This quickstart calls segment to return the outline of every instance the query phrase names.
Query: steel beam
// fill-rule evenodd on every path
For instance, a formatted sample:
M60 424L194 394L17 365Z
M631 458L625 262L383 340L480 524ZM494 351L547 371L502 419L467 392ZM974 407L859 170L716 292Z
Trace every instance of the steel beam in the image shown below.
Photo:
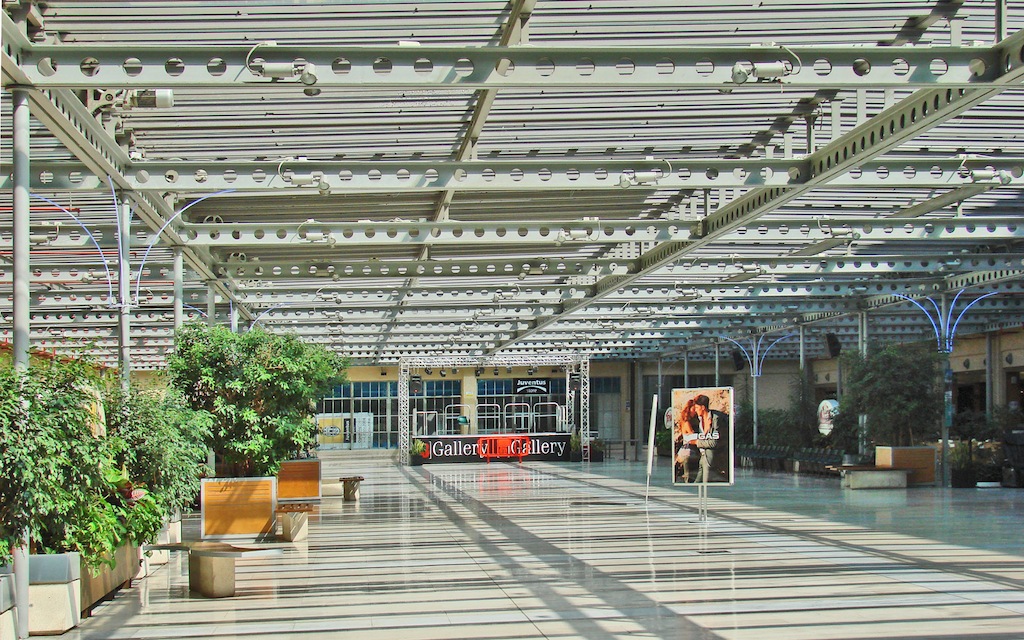
M201 87L222 89L259 87L291 89L299 94L308 87L366 87L403 89L457 87L469 89L639 87L743 89L749 87L868 88L872 87L985 86L997 80L1000 67L999 47L982 46L861 47L853 46L719 46L555 47L532 44L528 47L424 46L367 46L277 45L149 45L100 43L44 44L20 42L3 54L20 67L33 85L42 88L104 88ZM273 73L265 71L264 64L277 66Z
M412 161L275 160L271 161L143 161L125 164L123 182L135 191L160 193L171 191L195 194L234 190L233 198L256 192L274 191L296 196L321 196L325 194L430 191L459 192L634 189L645 190L748 189L758 187L790 187L806 183L813 173L808 160L796 158L594 160L560 159L468 159L450 162ZM893 188L948 189L977 185L1024 187L1024 157L1005 156L994 158L957 158L895 157L869 160L846 170L829 180L830 187L846 189ZM87 164L73 161L34 162L31 177L33 191L110 191L104 173L95 174ZM9 166L0 165L0 188L10 187Z

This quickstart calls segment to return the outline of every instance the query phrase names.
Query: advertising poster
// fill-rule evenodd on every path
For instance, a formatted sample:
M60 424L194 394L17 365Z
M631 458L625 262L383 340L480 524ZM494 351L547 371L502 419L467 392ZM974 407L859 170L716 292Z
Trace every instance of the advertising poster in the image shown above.
M730 484L734 483L733 422L733 389L729 387L707 387L709 388L672 389L673 479L674 484L691 484L705 482L709 484Z

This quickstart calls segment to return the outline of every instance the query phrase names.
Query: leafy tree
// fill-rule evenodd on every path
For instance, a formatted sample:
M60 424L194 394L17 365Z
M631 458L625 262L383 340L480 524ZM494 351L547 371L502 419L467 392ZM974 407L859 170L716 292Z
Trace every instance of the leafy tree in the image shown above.
M856 352L844 352L841 361L844 381L834 435L837 441L856 433L858 417L861 413L867 416L867 434L874 443L896 446L912 446L923 434L931 432L945 409L939 374L943 356L926 347L890 344L869 351L865 358Z
M25 373L7 364L0 367L0 475L4 480L0 485L0 563L9 560L12 547L20 544L23 534L28 533L31 551L46 553L79 551L87 564L98 565L123 541L135 538L135 531L130 529L125 508L112 499L115 489L107 475L113 464L108 442L94 433L99 423L96 367L87 362L54 359L36 361Z
M205 470L206 454L212 421L210 413L192 410L177 391L123 391L119 385L112 385L107 394L106 409L107 434L113 450L115 465L125 470L128 489L138 486L147 490L149 495L164 511L169 512L188 507L199 493L201 478Z
M193 323L183 327L176 337L175 353L168 359L171 384L178 388L193 409L207 412L212 416L213 426L209 443L230 475L264 475L274 473L282 460L311 447L315 441L315 404L329 389L345 380L346 360L318 345L308 345L292 335L275 335L258 328L239 335L224 327Z

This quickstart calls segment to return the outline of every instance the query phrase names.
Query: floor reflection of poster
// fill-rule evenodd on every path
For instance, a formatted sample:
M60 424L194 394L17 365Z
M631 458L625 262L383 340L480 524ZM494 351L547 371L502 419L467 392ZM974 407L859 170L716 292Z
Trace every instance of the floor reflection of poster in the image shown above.
M673 482L677 484L706 482L710 484L732 484L734 480L733 427L733 389L729 387L713 387L709 388L672 389L673 441Z

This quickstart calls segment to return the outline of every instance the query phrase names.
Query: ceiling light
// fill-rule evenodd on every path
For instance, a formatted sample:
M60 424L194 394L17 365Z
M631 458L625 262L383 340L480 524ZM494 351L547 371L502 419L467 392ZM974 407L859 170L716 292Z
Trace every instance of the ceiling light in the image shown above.
M777 80L793 72L791 68L785 61L775 61L760 63L736 62L733 66L731 72L731 79L734 84L742 84L748 81L752 77L761 81Z
M173 90L169 89L147 89L135 92L129 99L128 104L133 107L146 108L171 108L174 104Z

